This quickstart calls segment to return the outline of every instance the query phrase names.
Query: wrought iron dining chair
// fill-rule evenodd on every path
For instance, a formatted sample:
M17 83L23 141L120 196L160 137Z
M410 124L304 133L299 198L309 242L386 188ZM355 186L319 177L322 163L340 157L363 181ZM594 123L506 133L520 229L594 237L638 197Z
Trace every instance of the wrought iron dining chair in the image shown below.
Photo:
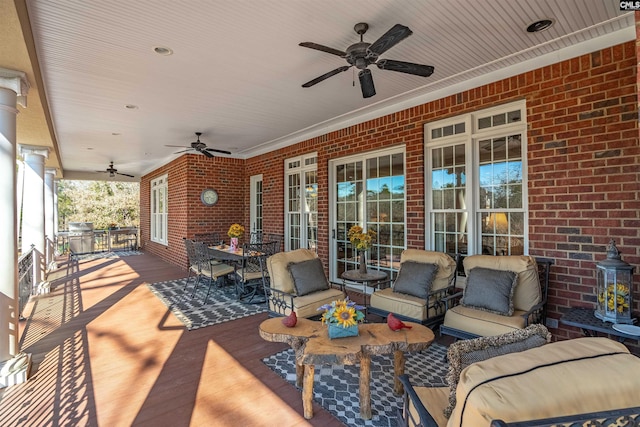
M284 236L279 234L269 233L268 233L263 236L263 242L275 242L274 252L272 253L277 253L281 251L284 245Z
M216 232L212 232L208 233L198 233L194 235L194 240L206 243L209 246L217 245L221 242L220 233Z
M252 231L250 234L250 235L249 243L262 243L263 239L263 233L260 231Z
M204 277L208 278L208 286L207 293L204 300L204 304L207 304L211 288L214 282L218 283L221 280L230 274L234 273L234 267L211 258L207 244L203 242L194 242L195 250L198 261L199 271L199 277L193 292L192 297L195 296L200 279Z
M265 298L264 289L268 276L265 260L274 253L276 242L265 242L263 243L245 243L242 248L242 262L235 265L235 272L234 277L236 285L236 294L239 301L247 303L257 302L264 302Z
M195 279L196 283L196 287L199 279L200 274L199 265L196 253L194 244L194 240L185 238L183 238L189 266L188 267L188 276L185 284L183 288L185 292L191 280L192 274Z

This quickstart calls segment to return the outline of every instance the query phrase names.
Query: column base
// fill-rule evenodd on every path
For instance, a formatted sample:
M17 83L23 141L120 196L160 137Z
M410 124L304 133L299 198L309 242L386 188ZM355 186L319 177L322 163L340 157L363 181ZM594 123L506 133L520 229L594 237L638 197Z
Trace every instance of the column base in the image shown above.
M0 389L14 385L23 383L27 381L29 377L32 364L31 355L30 353L20 353L11 359L10 359L0 363Z

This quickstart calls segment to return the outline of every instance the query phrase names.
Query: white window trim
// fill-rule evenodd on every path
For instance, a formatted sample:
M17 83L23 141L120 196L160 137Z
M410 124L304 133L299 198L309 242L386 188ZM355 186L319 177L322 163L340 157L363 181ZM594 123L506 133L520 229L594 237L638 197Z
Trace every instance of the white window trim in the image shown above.
M529 254L529 227L527 137L527 112L525 99L510 103L476 111L430 123L424 124L424 151L425 165L424 169L425 221L425 249L433 250L435 244L431 221L431 214L433 210L431 196L431 149L460 143L465 143L465 155L467 160L466 179L466 186L465 203L470 206L467 225L468 235L468 255L480 253L480 224L478 224L479 196L477 185L479 155L475 141L493 136L500 136L510 133L521 133L523 138L522 151L522 201L525 226L524 231L524 254ZM477 118L520 109L522 113L522 120L514 124L507 124L480 130L476 129ZM465 121L465 132L431 140L431 129L437 128Z
M150 181L150 240L158 244L168 245L168 175L165 174ZM157 212L158 202L157 204L158 199L157 195L160 189L164 189L163 195L164 195L163 205L166 210L163 212ZM157 228L157 222L160 217L161 219L161 223L160 225L163 229L161 233L162 237L158 237ZM156 205L154 207L154 200L156 201ZM154 193L156 196L154 199Z

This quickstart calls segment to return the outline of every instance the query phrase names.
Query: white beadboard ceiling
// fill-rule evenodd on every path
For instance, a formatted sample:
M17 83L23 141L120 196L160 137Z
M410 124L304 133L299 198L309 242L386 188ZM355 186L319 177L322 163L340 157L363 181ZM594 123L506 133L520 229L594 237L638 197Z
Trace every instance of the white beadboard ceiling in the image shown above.
M359 122L541 66L635 38L633 13L619 11L619 0L347 0L250 0L135 0L16 0L16 5L26 5L46 98L51 115L52 144L56 144L61 157L56 165L65 178L86 177L114 162L117 169L138 178L179 155L170 145L186 145L195 140L195 131L203 132L201 139L208 147L231 151L233 157L246 158ZM341 57L298 46L301 41L313 42L341 50L360 40L353 28L358 21L370 24L363 41L373 42L395 24L407 25L414 33L380 57L435 66L435 73L426 78L371 67L377 95L363 99L356 74L350 69L307 89L300 85L347 63ZM529 24L544 17L555 21L552 28L533 35L524 30ZM30 140L19 128L18 143L42 146L42 141ZM173 49L173 56L162 56L152 51L157 45ZM138 109L125 109L126 104L136 105Z

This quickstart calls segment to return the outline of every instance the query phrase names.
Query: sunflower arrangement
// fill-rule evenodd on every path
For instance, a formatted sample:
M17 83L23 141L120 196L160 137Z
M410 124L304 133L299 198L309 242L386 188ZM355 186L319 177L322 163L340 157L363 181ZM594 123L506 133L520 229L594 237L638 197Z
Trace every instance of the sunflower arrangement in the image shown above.
M346 328L356 325L364 319L364 314L361 310L365 307L357 305L347 297L343 300L334 301L330 304L326 304L318 308L318 311L324 310L322 317L322 322L326 324L334 324Z
M237 238L241 237L244 233L245 229L242 225L235 223L230 226L227 235L232 238Z
M621 314L629 310L629 287L622 283L612 284L614 283L609 283L607 287L606 296L607 311L612 312L616 312ZM598 301L602 306L605 301L604 291L598 295Z
M347 236L352 244L356 250L360 251L364 251L368 250L371 246L376 235L375 231L369 229L365 234L361 226L355 225L349 229Z

